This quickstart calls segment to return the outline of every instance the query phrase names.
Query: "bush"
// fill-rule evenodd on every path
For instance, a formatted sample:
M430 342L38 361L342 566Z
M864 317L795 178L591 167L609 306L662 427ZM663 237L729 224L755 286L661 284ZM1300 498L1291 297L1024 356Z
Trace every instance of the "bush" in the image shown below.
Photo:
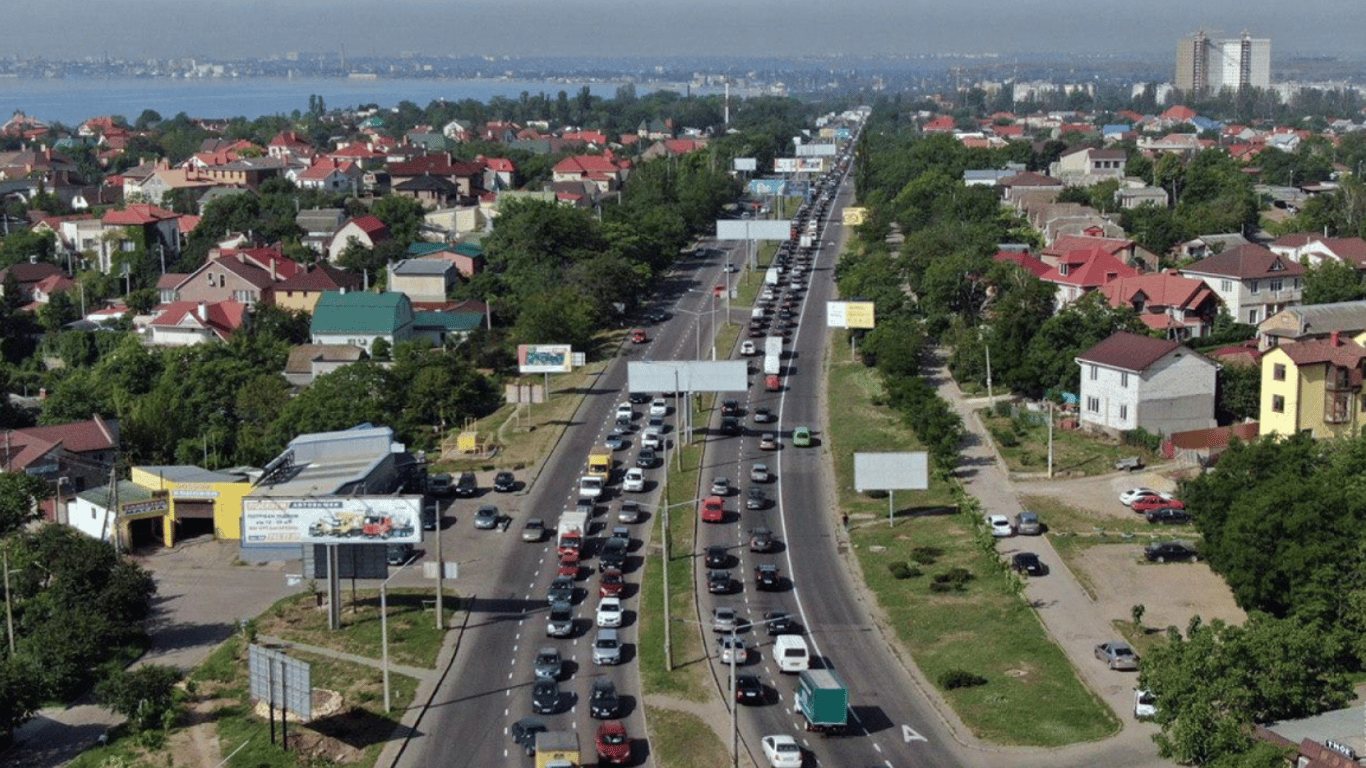
M922 573L919 568L914 567L903 561L888 563L888 567L893 577L899 580L920 576Z
M931 590L937 592L960 590L974 577L970 571L960 567L956 567L934 576Z
M999 418L1007 418L1012 415L1013 407L1012 403L1006 399L995 403L993 407L995 416Z
M941 674L938 679L939 686L945 690L973 687L984 685L989 681L985 678L961 669L952 669Z
M923 565L929 565L935 563L937 558L943 554L942 548L919 546L912 549L910 553L911 559L917 563Z
M1020 443L1018 437L1012 432L1006 429L1000 428L992 428L991 433L998 444L1002 447L1010 448L1017 447Z

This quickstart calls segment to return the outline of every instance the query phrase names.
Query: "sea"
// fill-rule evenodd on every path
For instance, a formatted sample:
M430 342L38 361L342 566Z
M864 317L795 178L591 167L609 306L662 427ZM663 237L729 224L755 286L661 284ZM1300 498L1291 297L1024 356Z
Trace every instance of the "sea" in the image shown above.
M387 108L408 100L424 108L436 100L457 101L469 98L484 103L497 96L517 99L524 92L556 96L562 90L574 97L586 84L594 95L611 98L621 82L526 81L495 79L235 78L88 78L43 79L0 77L0 125L17 111L50 124L58 122L73 127L94 116L119 115L132 122L147 108L167 119L181 112L196 118L223 118L285 115L308 110L310 94L320 95L328 109L374 104ZM687 87L678 83L636 84L638 94L664 89L682 91Z

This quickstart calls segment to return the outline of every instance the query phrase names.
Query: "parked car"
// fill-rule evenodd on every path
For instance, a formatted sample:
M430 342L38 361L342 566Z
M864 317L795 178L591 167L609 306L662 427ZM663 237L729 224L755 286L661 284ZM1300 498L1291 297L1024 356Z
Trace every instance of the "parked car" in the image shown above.
M1145 512L1145 517L1148 522L1154 524L1161 523L1182 524L1190 521L1190 515L1185 509L1173 507L1158 507L1160 508L1150 509Z
M455 495L462 497L472 497L478 494L477 478L473 472L464 472L459 477L454 488Z
M415 551L413 544L409 543L388 543L386 549L386 560L389 565L401 565L407 562L414 555Z
M513 473L509 471L499 471L495 476L493 487L495 491L504 493L514 491L516 484L515 477Z
M1152 718L1156 716L1156 697L1149 691L1142 689L1134 688L1134 715L1136 719L1143 720Z
M621 645L618 630L610 628L603 628L598 631L593 647L593 660L595 664L604 665L614 665L621 662Z
M525 523L523 527L521 537L524 542L539 543L544 539L546 528L544 520L540 518L530 518Z
M724 570L712 570L708 572L708 591L713 594L727 594L731 591L732 581L730 574Z
M438 474L430 475L428 479L428 490L432 495L439 496L449 495L453 489L453 479L451 474L447 473L440 473Z
M1015 532L1020 535L1037 535L1041 534L1043 530L1043 526L1037 514L1030 511L1024 511L1017 514L1015 518Z
M616 690L614 682L610 679L605 677L601 677L594 680L590 690L589 698L590 716L597 719L613 718L617 716L620 710L620 698Z
M1137 487L1126 490L1119 495L1120 502L1126 506L1131 506L1137 500L1146 496L1154 496L1168 499L1172 498L1170 494L1163 493L1147 487Z
M1184 510L1186 506L1184 502L1178 499L1154 495L1142 496L1134 500L1130 505L1131 509L1137 513L1145 513L1152 510L1164 508L1172 508Z
M1198 560L1198 552L1193 545L1184 542L1174 541L1153 543L1145 547L1144 557L1151 562L1163 563L1167 561Z
M474 515L474 524L477 529L486 530L496 528L500 517L498 507L490 505L482 505L476 511Z
M984 516L985 521L993 537L1008 537L1012 535L1014 531L1009 520L1005 515L997 514L989 514Z
M1095 648L1095 657L1104 662L1113 670L1137 670L1139 665L1139 657L1126 642L1114 641L1098 644Z
M623 611L620 598L616 597L604 597L599 602L595 615L595 624L599 627L615 628L621 626L623 619Z
M1037 554L1028 552L1021 552L1013 555L1011 563L1012 569L1018 572L1027 574L1031 576L1041 576L1045 574L1046 569Z

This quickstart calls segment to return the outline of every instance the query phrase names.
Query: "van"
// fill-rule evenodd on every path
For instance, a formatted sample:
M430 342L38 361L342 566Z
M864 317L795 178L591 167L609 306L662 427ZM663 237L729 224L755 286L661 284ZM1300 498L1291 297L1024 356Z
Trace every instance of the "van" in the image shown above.
M792 634L776 636L774 646L773 655L781 672L788 673L797 673L808 670L810 665L809 651L803 636Z
M451 474L446 473L430 475L428 483L429 492L435 495L442 496L450 494L453 488L453 478Z

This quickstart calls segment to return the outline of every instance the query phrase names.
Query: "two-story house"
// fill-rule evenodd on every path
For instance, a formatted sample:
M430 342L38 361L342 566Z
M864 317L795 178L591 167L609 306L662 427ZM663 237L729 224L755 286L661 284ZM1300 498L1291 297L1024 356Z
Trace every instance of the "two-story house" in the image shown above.
M1125 171L1126 154L1123 150L1083 147L1061 155L1057 161L1051 165L1049 175L1073 186L1089 186L1109 180L1123 180Z
M376 217L368 214L348 221L336 230L327 248L328 261L335 262L352 240L367 248L373 248L378 243L389 239L389 231L386 225Z
M315 344L347 344L371 352L373 343L381 338L391 345L414 338L414 311L410 300L404 294L359 292L341 293L325 292L315 306L310 330L311 342Z
M1215 427L1216 363L1174 341L1157 339L1120 331L1074 358L1081 369L1079 400L1082 427L1113 434L1140 428L1152 433L1165 434Z
M1353 436L1359 433L1362 423L1362 410L1366 402L1361 396L1366 347L1362 346L1363 334L1352 340L1333 332L1328 338L1284 344L1265 352L1261 362L1260 422L1262 434L1291 435L1305 432L1316 438Z
M1257 328L1257 348L1263 351L1283 344L1329 338L1334 332L1345 338L1354 338L1366 331L1366 300L1289 307L1264 320Z
M1099 288L1111 306L1118 307L1127 306L1133 308L1148 328L1161 331L1170 339L1179 341L1208 335L1222 305L1217 295L1202 281L1164 272L1118 278Z
M320 262L298 273L275 284L272 292L274 303L278 306L286 309L303 311L312 314L317 303L323 294L330 291L342 293L359 290L362 285L360 276L324 262Z
M140 248L158 252L168 257L178 253L181 243L180 214L148 204L133 203L120 210L110 210L105 212L100 221L103 234L98 244L97 259L100 271L107 273L111 271L115 252L134 251Z
M229 250L208 259L201 267L170 286L161 285L161 300L166 303L180 301L212 304L228 301L241 303L249 307L262 303L272 303L274 285L303 271L303 266L270 249Z
M1179 270L1185 276L1203 280L1219 297L1228 311L1237 321L1254 325L1285 308L1300 303L1303 289L1304 267L1295 261L1279 255L1260 245L1250 244L1237 246L1207 257Z
M1271 251L1311 267L1315 267L1326 261L1334 261L1346 264L1360 271L1366 271L1366 239L1358 237L1329 237L1312 234L1290 234L1277 239L1268 246Z
M1039 278L1056 286L1055 309L1060 310L1086 293L1093 291L1118 278L1134 277L1139 274L1137 270L1125 264L1103 248L1095 247L1061 255L1059 262Z
M146 324L150 344L161 346L185 346L216 341L226 341L249 321L248 305L234 301L224 301L212 303L184 301L176 301L159 307L159 312Z

